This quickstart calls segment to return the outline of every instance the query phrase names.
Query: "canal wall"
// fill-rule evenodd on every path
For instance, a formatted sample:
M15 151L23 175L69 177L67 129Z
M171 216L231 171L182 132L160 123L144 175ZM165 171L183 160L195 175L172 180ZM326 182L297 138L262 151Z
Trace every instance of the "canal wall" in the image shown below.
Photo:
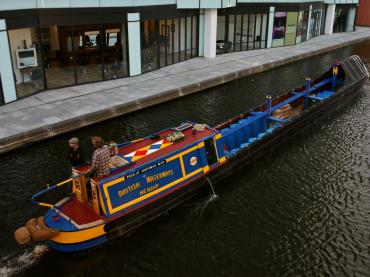
M359 28L354 32L320 36L298 45L276 48L233 53L220 55L213 59L197 58L160 69L140 76L46 91L38 94L0 107L0 154L25 145L113 118L122 115L223 84L234 80L265 71L281 66L365 41L370 40L370 28Z

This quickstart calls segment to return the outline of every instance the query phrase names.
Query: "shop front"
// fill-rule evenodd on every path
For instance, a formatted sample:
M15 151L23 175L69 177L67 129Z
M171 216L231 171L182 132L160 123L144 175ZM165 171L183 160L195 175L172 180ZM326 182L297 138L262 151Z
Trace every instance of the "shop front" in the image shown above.
M264 48L268 47L267 46L268 18L269 5L263 5L258 6L254 5L244 5L238 4L237 8L232 8L224 10L220 10L217 19L217 40L216 44L217 54L232 52L245 51Z
M301 4L297 5L279 5L275 7L272 35L272 47L278 47L298 44L323 33L324 23L324 17L325 11L324 4Z
M28 15L33 20L9 20L8 34L14 77L16 88L17 99L23 98L44 90L119 78L124 77L128 75L126 22L125 13L108 11L97 16L92 10L81 13L80 12L64 14L60 9L53 14L44 13Z
M153 7L131 8L120 10L111 8L103 9L56 9L34 10L25 11L24 14L15 11L7 14L7 33L12 70L14 77L16 99L20 99L45 90L96 82L126 77L130 74L128 20L127 15L133 12L140 14L140 25L134 35L139 38L138 51L139 59L132 61L133 65L139 64L139 70L143 73L193 58L198 56L199 34L199 9L177 10L175 5L168 5L159 10Z

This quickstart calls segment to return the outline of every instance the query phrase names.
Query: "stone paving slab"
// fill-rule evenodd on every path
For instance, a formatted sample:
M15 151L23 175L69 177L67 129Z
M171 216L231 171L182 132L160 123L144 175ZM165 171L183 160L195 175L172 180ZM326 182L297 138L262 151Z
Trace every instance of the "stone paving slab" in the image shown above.
M317 37L298 45L242 52L238 52L220 55L213 59L196 58L147 73L139 76L46 91L38 94L0 107L0 153L11 150L31 141L37 141L112 118L124 114L180 97L247 76L333 50L339 48L370 39L370 28L364 28L358 27L356 31L351 33L338 33L331 35L324 35Z

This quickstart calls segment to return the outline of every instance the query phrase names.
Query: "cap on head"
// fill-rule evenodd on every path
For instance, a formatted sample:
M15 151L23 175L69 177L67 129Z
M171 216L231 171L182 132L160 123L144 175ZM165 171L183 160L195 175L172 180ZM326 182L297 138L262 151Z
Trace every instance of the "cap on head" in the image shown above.
M79 143L79 139L75 137L71 138L69 141L69 143L74 144L78 144Z

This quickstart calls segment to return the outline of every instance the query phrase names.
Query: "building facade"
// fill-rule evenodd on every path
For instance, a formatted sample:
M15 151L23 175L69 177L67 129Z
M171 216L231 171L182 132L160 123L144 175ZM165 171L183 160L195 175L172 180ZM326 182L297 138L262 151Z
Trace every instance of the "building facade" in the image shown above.
M357 14L356 19L356 25L370 27L370 0L359 0L359 5Z
M336 0L322 1L292 1L232 0L35 0L31 1L15 0L1 0L0 5L0 105L5 104L46 90L139 75L173 64L197 57L213 58L218 54L298 44L322 34L353 31L356 13L357 0L340 1Z

